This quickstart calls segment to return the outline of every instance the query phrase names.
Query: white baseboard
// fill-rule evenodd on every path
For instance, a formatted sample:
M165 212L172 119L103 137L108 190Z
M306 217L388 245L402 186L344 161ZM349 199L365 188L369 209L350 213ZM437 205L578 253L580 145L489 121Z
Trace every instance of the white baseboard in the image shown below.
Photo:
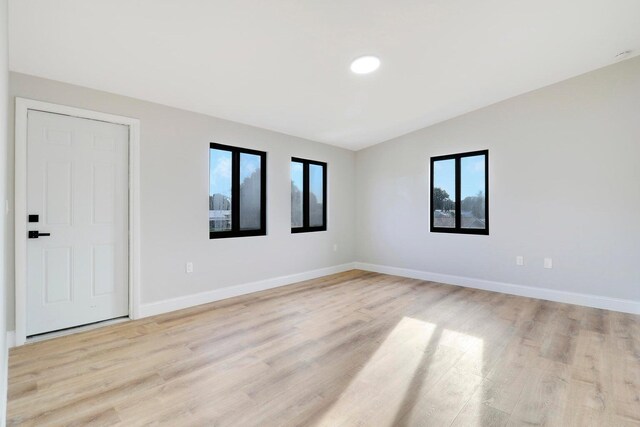
M141 304L139 314L141 318L160 314L238 296L291 284L320 277L347 271L354 269L354 262L340 265L284 276L228 287L151 303Z
M514 295L597 308L633 314L640 314L640 301L628 300L535 287L437 273L359 262L354 262L315 270L248 283L146 304L140 305L140 318L156 315L260 291L356 269L454 285ZM8 331L6 336L8 349L15 346L15 331Z
M355 268L362 270L442 283L514 295L584 306L640 315L640 301L619 299L595 295L561 291L552 289L535 287L457 276L429 272L360 262L355 262Z
M15 335L15 331L7 331L6 336L7 349L8 348L12 348L16 346Z

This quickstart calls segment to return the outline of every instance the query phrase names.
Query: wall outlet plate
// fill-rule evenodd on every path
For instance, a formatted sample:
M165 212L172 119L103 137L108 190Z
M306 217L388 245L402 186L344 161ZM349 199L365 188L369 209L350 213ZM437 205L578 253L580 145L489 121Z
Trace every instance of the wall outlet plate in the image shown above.
M187 262L186 265L186 273L193 273L193 263L191 262Z
M516 265L521 266L525 265L524 264L524 257L522 256L517 256L516 259Z
M544 268L549 269L551 269L553 267L553 263L551 258L544 258Z

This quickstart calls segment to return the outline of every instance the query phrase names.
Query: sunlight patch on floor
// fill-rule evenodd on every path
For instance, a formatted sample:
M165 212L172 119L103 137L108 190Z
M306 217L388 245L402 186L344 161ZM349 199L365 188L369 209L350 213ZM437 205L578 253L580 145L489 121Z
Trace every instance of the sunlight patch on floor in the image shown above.
M475 373L476 369L481 369L483 364L484 342L481 338L456 330L437 328L432 339L437 341L437 347L429 346L429 354L416 376L412 387L404 397L404 404L394 423L385 425L450 425L455 420L454 425L467 427L486 425L486 407L484 403L483 376Z
M434 324L411 318L405 316L394 328L332 406L324 415L319 425L334 426L359 422L363 425L391 425L403 400L406 392L413 379L415 371L420 362L436 328ZM367 419L372 414L376 414L374 419Z
M457 376L445 376L439 387L448 390L460 403L458 415L451 414L455 417L455 426L476 427L487 425L488 408L483 403L486 398L483 381L484 353L484 340L475 336L455 331L445 329L442 335L444 341L457 341L465 351L463 355L457 362L455 368Z
M486 416L483 400L482 376L475 374L482 371L484 343L482 339L459 331L438 328L436 324L405 316L393 329L323 417L318 424L324 426L361 425L391 426L403 420L420 425L432 422L452 422L457 416L467 426L481 426Z

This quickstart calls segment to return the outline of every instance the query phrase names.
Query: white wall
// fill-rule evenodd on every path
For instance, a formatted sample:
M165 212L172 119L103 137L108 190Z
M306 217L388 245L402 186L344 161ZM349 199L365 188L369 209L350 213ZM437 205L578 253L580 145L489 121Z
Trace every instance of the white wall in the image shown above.
M640 310L640 58L636 58L511 99L357 152L357 259L366 263L556 290L631 300L631 306ZM490 236L455 235L429 232L429 158L434 156L489 148L490 157ZM553 269L543 269L543 257L553 258ZM525 256L525 267L517 267L514 260L517 255Z
M7 197L7 179L11 169L7 156L8 134L8 107L9 103L8 90L8 77L7 0L0 0L0 425L5 425L7 382L7 369L6 312L7 307L6 288L8 273L5 268L12 251L13 246L10 242L7 230L8 217L5 213L5 201Z
M141 234L142 278L141 301L146 304L246 283L348 263L354 260L354 172L355 152L202 115L125 97L25 75L10 73L10 95L40 100L137 118L141 119ZM208 236L209 146L210 141L267 151L267 205L267 236L210 240ZM319 160L328 162L328 231L291 235L290 230L290 156ZM184 268L187 261L194 262L194 273L187 275ZM13 305L8 311L9 329L14 327ZM8 286L8 298L13 301L15 288ZM13 167L10 163L8 173L12 184ZM9 271L9 283L13 283L13 272ZM334 243L338 245L338 251L333 251Z
M602 296L640 303L640 220L640 169L637 165L640 153L640 57L503 102L355 153L342 149L160 105L16 73L10 74L10 95L81 107L141 119L142 197L142 304L148 304L261 280L358 261L367 263L552 290ZM208 143L212 141L268 151L268 237L211 240L207 239ZM474 236L428 233L428 165L430 156L481 149L490 149L491 236ZM292 155L329 162L329 232L291 235L289 232L289 159ZM7 254L7 299L13 301L13 254L11 245ZM8 200L13 198L13 162L7 162ZM7 314L9 330L14 328L14 309L10 303ZM553 257L554 269L542 269L543 257ZM186 261L194 262L195 272L188 276L183 269ZM515 266L515 255L525 255L525 267ZM13 224L10 216L6 235L11 243ZM13 159L13 144L9 144L9 159ZM9 141L13 141L13 129L10 125Z

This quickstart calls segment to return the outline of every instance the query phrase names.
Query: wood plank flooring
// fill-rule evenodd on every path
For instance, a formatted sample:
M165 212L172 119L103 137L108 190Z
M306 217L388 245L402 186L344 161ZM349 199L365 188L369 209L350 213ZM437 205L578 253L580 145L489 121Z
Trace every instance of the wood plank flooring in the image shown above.
M624 314L359 271L352 271L285 287L16 348L10 351L8 425L35 425L308 426L509 426L532 425L565 426L640 426L640 317Z

